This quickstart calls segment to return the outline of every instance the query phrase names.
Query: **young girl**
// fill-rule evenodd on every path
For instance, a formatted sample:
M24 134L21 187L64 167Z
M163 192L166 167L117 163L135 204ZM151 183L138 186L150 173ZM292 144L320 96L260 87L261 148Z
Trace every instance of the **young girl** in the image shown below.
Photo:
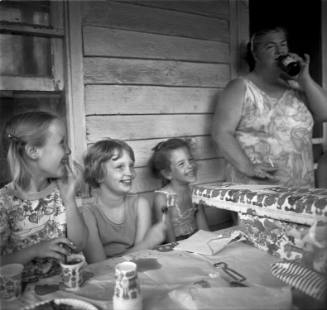
M9 141L9 147L7 157L12 178L12 182L0 189L0 235L1 265L12 263L19 263L24 264L23 281L28 282L37 280L42 277L49 276L60 271L58 260L62 260L69 254L71 250L78 251L82 250L88 235L87 228L77 208L75 200L75 193L78 182L78 176L74 174L69 166L69 157L70 151L66 143L65 125L58 117L47 112L35 111L17 115L8 122L5 128L5 136Z
M134 251L142 249L149 249L159 244L163 241L165 234L165 224L161 222L151 227L152 219L150 206L147 200L134 194L129 194L135 174L134 165L134 153L130 146L124 142L119 140L108 139L97 142L89 148L84 160L85 170L84 174L86 182L94 189L93 194L93 201L87 206L83 212L84 218L89 230L90 234L86 248L84 252L86 258L89 263L100 261L112 256L122 255Z
M185 239L194 233L198 229L209 230L202 205L197 208L192 204L190 184L196 181L196 165L192 156L190 146L185 140L181 139L173 138L158 144L153 150L154 151L150 161L151 168L155 176L162 179L164 187L160 190L155 192L154 199L154 204L157 220L165 217L168 229L166 239L169 242Z

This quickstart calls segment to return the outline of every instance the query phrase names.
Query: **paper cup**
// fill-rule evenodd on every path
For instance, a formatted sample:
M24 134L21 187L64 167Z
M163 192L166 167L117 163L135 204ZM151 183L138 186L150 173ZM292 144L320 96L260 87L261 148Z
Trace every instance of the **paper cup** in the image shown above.
M113 306L114 310L142 310L142 298L139 285L137 273L137 265L132 262L123 262L116 265L115 270L115 289L113 299Z
M61 267L61 273L62 283L64 287L65 291L66 290L74 291L79 289L83 282L83 275L82 268L85 263L85 259L83 255L79 254L74 254L67 256L67 262L62 262L60 263Z
M22 274L24 267L22 264L9 264L1 267L0 268L0 298L6 300L13 300L17 298L21 295L22 285Z

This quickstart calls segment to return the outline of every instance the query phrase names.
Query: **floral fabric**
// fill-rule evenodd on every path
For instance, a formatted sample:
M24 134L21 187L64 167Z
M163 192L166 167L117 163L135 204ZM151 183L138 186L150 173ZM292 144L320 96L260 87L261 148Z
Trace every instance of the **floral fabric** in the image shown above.
M312 147L312 135L313 119L311 114L304 103L303 99L298 91L291 88L285 91L280 98L275 98L271 97L247 79L243 79L245 84L246 89L244 99L241 119L236 130L235 136L244 151L253 163L264 163L270 165L272 164L278 168L275 175L279 180L279 184L286 186L303 186L314 187L314 173ZM247 184L253 184L259 182L245 176L228 163L226 170L226 180L233 182Z
M13 183L11 183L0 189L0 247L1 255L9 254L31 246L45 240L65 236L66 228L66 221L65 208L61 199L59 190L54 182L37 197L21 197L20 193L14 189ZM24 266L23 277L23 281L28 282L35 281L43 277L49 276L59 271L59 265L57 261L51 258L36 258Z
M316 271L327 274L327 190L314 188L291 188L268 185L250 185L226 183L193 186L193 203L205 205L238 212L240 220L240 227L247 235L249 240L257 247L282 259L299 262Z

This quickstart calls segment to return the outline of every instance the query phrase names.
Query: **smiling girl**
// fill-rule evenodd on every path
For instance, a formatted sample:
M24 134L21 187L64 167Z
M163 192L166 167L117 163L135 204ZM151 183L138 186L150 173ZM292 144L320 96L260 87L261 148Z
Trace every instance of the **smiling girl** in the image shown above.
M20 263L24 265L23 282L30 282L56 273L60 270L59 261L64 259L66 255L70 254L70 250L82 251L88 234L87 229L75 201L75 194L82 175L72 171L69 162L70 149L67 145L65 125L57 116L46 112L36 111L15 115L5 126L5 137L8 141L9 148L7 157L12 178L11 182L0 189L0 235L1 265L12 263Z
M208 230L207 220L202 206L195 207L192 202L191 197L191 189L190 185L196 181L197 177L197 168L191 152L190 146L184 139L173 138L168 140L161 142L154 148L154 152L150 161L151 168L155 176L162 179L164 186L159 190L155 192L154 199L154 204L156 215L158 222L162 217L167 224L167 230L166 241L171 242L187 238L199 229ZM168 213L163 216L162 213Z
M152 218L150 206L146 199L135 194L130 194L135 176L134 161L135 160L134 153L130 146L121 140L107 139L96 142L89 148L84 160L85 168L85 180L93 189L93 199L85 208L83 213L85 221L88 227L90 234L85 251L86 258L89 263L97 262L112 256L116 256L143 249L151 249L163 241L165 233L165 223L159 223L151 227L152 222Z

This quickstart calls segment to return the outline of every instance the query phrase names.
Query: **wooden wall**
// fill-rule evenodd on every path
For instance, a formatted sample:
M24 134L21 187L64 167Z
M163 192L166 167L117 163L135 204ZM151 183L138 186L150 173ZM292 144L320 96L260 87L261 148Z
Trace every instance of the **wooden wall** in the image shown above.
M145 195L151 198L151 193L160 186L160 182L150 175L147 165L153 147L162 140L173 137L191 137L195 146L195 157L199 167L198 184L223 180L224 168L223 159L216 153L210 137L211 121L215 103L220 92L235 71L233 58L235 38L235 20L231 22L232 15L236 17L234 0L162 1L109 1L82 1L81 17L83 58L86 143L91 143L106 137L122 139L128 142L135 151L137 176L134 191Z

